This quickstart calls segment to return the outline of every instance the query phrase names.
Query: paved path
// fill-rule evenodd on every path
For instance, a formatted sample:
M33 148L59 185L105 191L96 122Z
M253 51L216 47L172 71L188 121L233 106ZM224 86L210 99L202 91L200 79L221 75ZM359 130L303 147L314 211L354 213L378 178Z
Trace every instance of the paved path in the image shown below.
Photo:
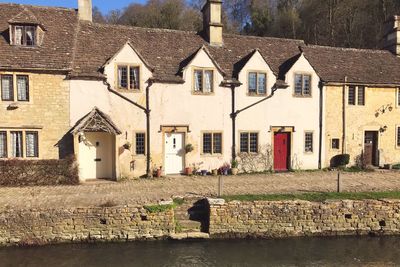
M187 195L191 194L198 195L215 196L217 192L218 178L209 176L205 177L188 177L180 176L148 180L143 179L116 183L112 182L88 183L77 186L8 188L0 188L0 208L60 207L74 207L94 205L98 206L143 203L154 203L162 199L168 199L172 196ZM336 190L336 172L301 172L299 173L289 173L258 175L245 175L224 177L224 194L259 194L293 192L323 192ZM344 191L381 191L400 190L400 171L377 171L370 173L345 173L342 176Z

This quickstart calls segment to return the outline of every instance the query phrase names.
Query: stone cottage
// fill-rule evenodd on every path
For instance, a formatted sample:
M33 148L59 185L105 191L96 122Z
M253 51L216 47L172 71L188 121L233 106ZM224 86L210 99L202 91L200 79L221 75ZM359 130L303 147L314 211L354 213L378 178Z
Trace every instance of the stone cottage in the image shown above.
M400 74L398 16L388 22L385 50L360 50L306 45L302 40L296 40L224 34L221 19L222 2L218 0L208 0L203 9L204 27L202 33L92 23L92 4L90 0L79 0L79 10L10 4L0 4L0 74L1 80L0 125L0 158L44 159L61 158L74 153L79 164L81 179L141 176L156 168L162 168L164 174L181 174L187 166L194 166L206 170L216 169L233 159L250 158L259 154L263 155L263 162L251 168L258 170L318 169L329 166L331 158L337 154L350 153L354 162L361 154L372 165L400 162Z

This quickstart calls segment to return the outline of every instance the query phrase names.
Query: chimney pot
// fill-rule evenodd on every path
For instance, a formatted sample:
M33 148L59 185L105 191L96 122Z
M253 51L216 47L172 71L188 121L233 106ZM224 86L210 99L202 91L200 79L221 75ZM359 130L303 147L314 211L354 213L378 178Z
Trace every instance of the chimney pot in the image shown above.
M78 0L78 11L79 19L84 21L88 21L92 22L92 0Z
M210 45L217 46L223 46L223 38L222 9L222 0L207 0L202 10L203 16L203 31L206 35L208 41Z
M400 16L392 16L391 18L386 21L384 27L383 48L384 49L391 51L395 55L400 57Z

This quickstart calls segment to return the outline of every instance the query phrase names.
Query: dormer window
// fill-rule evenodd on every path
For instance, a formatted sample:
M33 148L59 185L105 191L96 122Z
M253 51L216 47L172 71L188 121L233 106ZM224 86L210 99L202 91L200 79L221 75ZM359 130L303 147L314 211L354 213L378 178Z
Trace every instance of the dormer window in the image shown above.
M120 65L117 67L118 77L118 89L135 90L140 90L140 67L138 66Z
M248 77L248 93L251 95L266 95L267 83L266 73L260 72L249 72Z
M35 46L36 44L36 26L28 25L17 25L13 26L13 30L14 28L13 34L14 38L13 39L13 43L14 45L27 46Z
M214 90L213 86L214 80L214 71L211 69L195 69L194 72L194 91L195 93L204 94L209 94L213 92Z

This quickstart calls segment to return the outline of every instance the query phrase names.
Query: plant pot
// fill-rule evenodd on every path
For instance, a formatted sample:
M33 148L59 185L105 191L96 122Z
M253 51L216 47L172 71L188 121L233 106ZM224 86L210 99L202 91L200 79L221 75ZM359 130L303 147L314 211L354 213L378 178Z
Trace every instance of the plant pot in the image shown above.
M213 169L212 171L212 175L215 176L219 175L218 174L218 169Z
M160 178L162 175L162 169L157 169L159 170L155 170L153 176L154 176L158 178Z
M193 171L191 167L186 167L185 170L185 175L189 176L193 175Z
M228 175L228 169L224 170L223 169L222 174L226 176Z
M232 175L237 175L239 171L238 168L232 168L231 171Z
M201 175L203 176L207 176L208 171L206 170L201 170Z

